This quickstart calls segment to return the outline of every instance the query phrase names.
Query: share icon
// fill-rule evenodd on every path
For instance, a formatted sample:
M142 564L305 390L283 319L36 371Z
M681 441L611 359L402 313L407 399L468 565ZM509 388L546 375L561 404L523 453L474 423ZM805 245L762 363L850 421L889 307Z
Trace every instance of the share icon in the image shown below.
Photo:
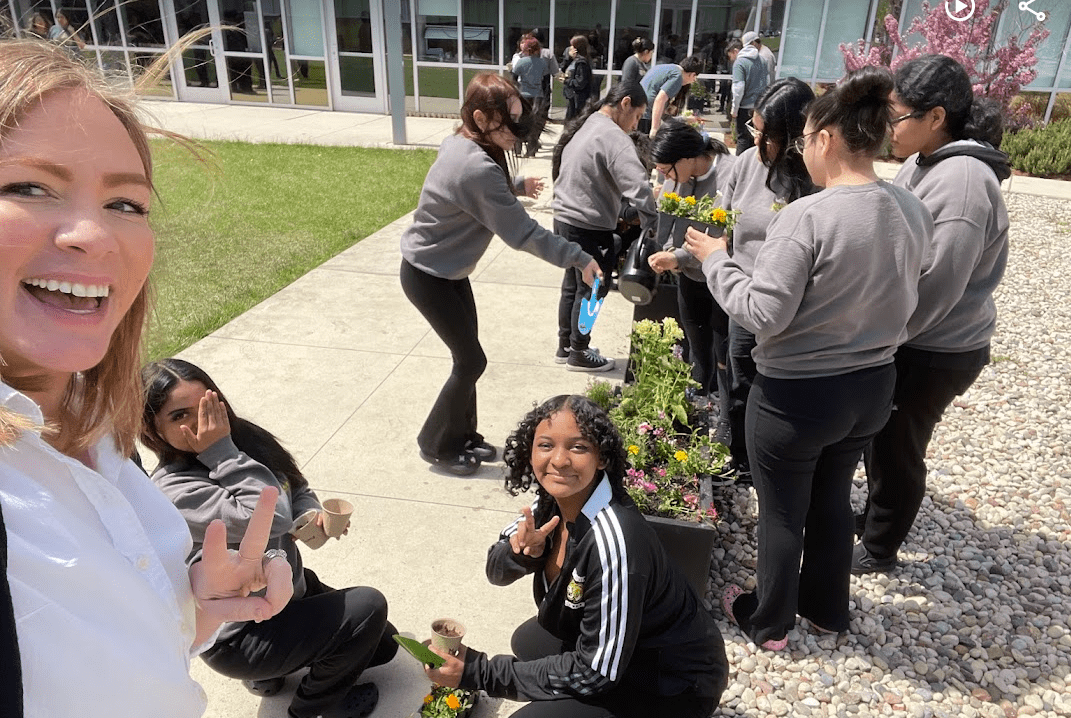
M1030 7L1035 0L1024 0L1018 3L1018 7L1020 11L1024 11L1032 13L1037 19L1038 22L1044 22L1047 16L1045 12L1041 11L1037 11Z

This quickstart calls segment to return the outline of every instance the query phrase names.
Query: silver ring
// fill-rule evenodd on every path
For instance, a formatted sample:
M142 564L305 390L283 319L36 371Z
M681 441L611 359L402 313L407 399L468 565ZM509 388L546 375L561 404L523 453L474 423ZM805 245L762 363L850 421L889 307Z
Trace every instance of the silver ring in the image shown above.
M262 560L262 567L265 571L269 562L276 558L281 558L285 560L287 557L286 551L282 549L270 549L265 551Z

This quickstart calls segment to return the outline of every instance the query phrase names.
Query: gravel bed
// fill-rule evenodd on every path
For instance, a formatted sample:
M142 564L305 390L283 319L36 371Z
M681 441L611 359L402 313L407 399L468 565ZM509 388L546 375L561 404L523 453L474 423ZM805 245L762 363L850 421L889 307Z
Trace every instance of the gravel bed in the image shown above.
M930 444L928 492L894 574L852 577L852 630L839 636L818 637L798 625L789 635L789 649L776 654L758 649L722 615L718 598L729 581L754 588L754 492L738 486L722 489L725 508L707 601L724 634L731 667L730 685L722 700L721 716L857 716L904 715L920 718L1071 716L1071 636L1066 619L1071 608L1071 267L1066 246L1071 242L1071 202L1012 193L1006 197L1011 218L1011 254L1007 273L997 297L999 314L992 362L971 389L948 409ZM852 501L860 509L865 496L865 477L859 472Z

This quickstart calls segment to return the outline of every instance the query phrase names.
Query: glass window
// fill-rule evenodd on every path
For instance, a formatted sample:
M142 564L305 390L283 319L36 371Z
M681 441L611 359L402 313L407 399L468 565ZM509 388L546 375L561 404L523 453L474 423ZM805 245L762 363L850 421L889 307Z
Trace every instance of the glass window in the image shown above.
M550 3L521 3L504 0L505 40L501 64L508 64L517 50L521 36L537 28L541 30L545 44L549 27Z
M160 6L158 0L126 0L120 6L125 27L127 45L137 47L166 47L166 43L160 11Z
M49 31L54 23L54 18L51 5L47 0L16 0L15 6L17 14L16 22L22 37L31 37L48 38Z
M290 50L292 54L320 58L324 56L321 8L320 0L290 0L289 31Z
M693 53L702 56L707 62L703 73L718 74L731 74L731 67L725 54L725 48L729 41L740 36L753 26L753 2L737 2L721 6L700 7L697 13L695 30L696 36ZM665 52L660 49L659 54Z
M339 52L364 53L373 53L372 30L370 15L369 0L334 0L336 29L338 48Z
M869 3L852 0L828 0L828 9L826 15L826 24L817 73L817 79L833 81L840 79L845 73L844 58L838 47L843 43L852 43L865 37L867 22L869 18Z
M814 61L817 51L819 28L821 21L821 12L816 12L815 8L806 3L797 1L791 4L788 23L781 44L780 73L781 77L794 76L806 80L810 78L814 69Z
M593 70L605 69L606 49L609 38L610 3L605 0L557 0L555 20L556 24L553 45L554 54L561 60L569 45L571 38L576 35L583 35L588 41L590 59Z
M171 74L171 69L168 65L156 82L149 86L142 89L143 94L155 97L173 98L175 94ZM162 55L149 52L143 53L131 53L130 59L135 78L159 59Z
M497 53L498 35L498 2L490 2L486 0L463 0L462 16L464 25L463 59L464 63L490 64L494 62L494 58Z
M356 56L340 56L339 60L340 66L340 74L342 94L346 96L375 96L375 90L373 58Z
M637 38L646 38L654 41L655 7L654 3L647 0L619 0L616 18L615 39L613 45L613 63L614 69L620 70L625 60L634 53L630 44Z
M324 107L328 107L328 96L326 78L325 65L324 61L306 60L291 60L291 72L293 76L295 103L299 105L304 105Z
M419 45L420 60L425 60L456 63L458 59L457 19L458 13L458 0L417 0L417 41ZM456 97L456 87L454 91Z

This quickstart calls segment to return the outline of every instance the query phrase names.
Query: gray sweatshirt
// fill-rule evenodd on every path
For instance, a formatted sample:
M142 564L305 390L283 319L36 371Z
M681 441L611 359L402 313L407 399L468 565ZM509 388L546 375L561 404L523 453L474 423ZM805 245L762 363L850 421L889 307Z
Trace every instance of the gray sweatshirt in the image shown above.
M714 155L714 163L706 174L686 182L681 187L674 181L668 178L662 186L661 193L675 192L683 196L694 196L698 199L704 196L714 196L723 189L736 159L732 154ZM674 245L672 236L667 232L663 235L663 228L659 226L659 236L667 236L667 240L663 250L672 251L678 262L678 271L694 281L706 282L701 265L696 258L683 248ZM661 223L674 218L659 214L658 222Z
M755 107L762 93L769 83L766 62L760 57L758 49L750 44L739 51L732 68L732 115L736 115L741 111L749 111Z
M460 135L451 135L442 142L437 159L430 169L424 183L412 224L403 233L401 239L401 255L415 267L433 276L454 280L469 277L496 233L510 247L525 251L561 268L583 268L593 259L577 245L544 228L526 212L511 189L503 171L483 149L473 141ZM524 178L517 178L515 185L523 187Z
M908 346L936 352L965 352L983 348L989 344L996 326L996 307L992 295L1002 278L1007 264L1009 220L997 177L985 162L970 156L952 156L927 167L918 166L916 154L906 161L893 182L911 191L921 199L934 218L934 235L924 257L919 286L918 307L908 323Z
M765 239L768 226L777 214L773 207L778 198L765 184L769 171L759 159L757 147L752 147L737 157L722 191L722 207L728 210L738 210L742 212L732 234L732 255L735 262L746 274L750 275L757 255Z
M293 573L294 599L302 598L306 590L302 559L290 530L295 519L310 509L321 510L321 505L316 495L308 486L295 492L271 470L238 450L228 435L196 456L196 462L181 460L158 468L152 475L152 480L178 509L188 524L194 543L189 562L193 563L200 558L206 529L213 520L220 519L226 524L228 547L237 551L263 488L270 486L280 490L276 505L267 549L285 549ZM218 639L229 638L241 630L243 623L237 622L225 625Z
M608 115L596 110L563 149L559 174L554 187L554 197L551 206L557 220L581 229L612 230L617 226L622 198L638 211L643 232L653 226L657 218L657 211L649 181L649 174L640 161L631 138Z
M769 227L750 278L724 250L712 253L702 265L712 294L733 320L756 335L758 344L752 355L764 376L792 379L832 376L890 363L899 344L906 338L906 324L917 303L917 287L923 252L933 236L933 222L924 205L911 192L882 181L856 186L837 186L797 200L780 211Z

